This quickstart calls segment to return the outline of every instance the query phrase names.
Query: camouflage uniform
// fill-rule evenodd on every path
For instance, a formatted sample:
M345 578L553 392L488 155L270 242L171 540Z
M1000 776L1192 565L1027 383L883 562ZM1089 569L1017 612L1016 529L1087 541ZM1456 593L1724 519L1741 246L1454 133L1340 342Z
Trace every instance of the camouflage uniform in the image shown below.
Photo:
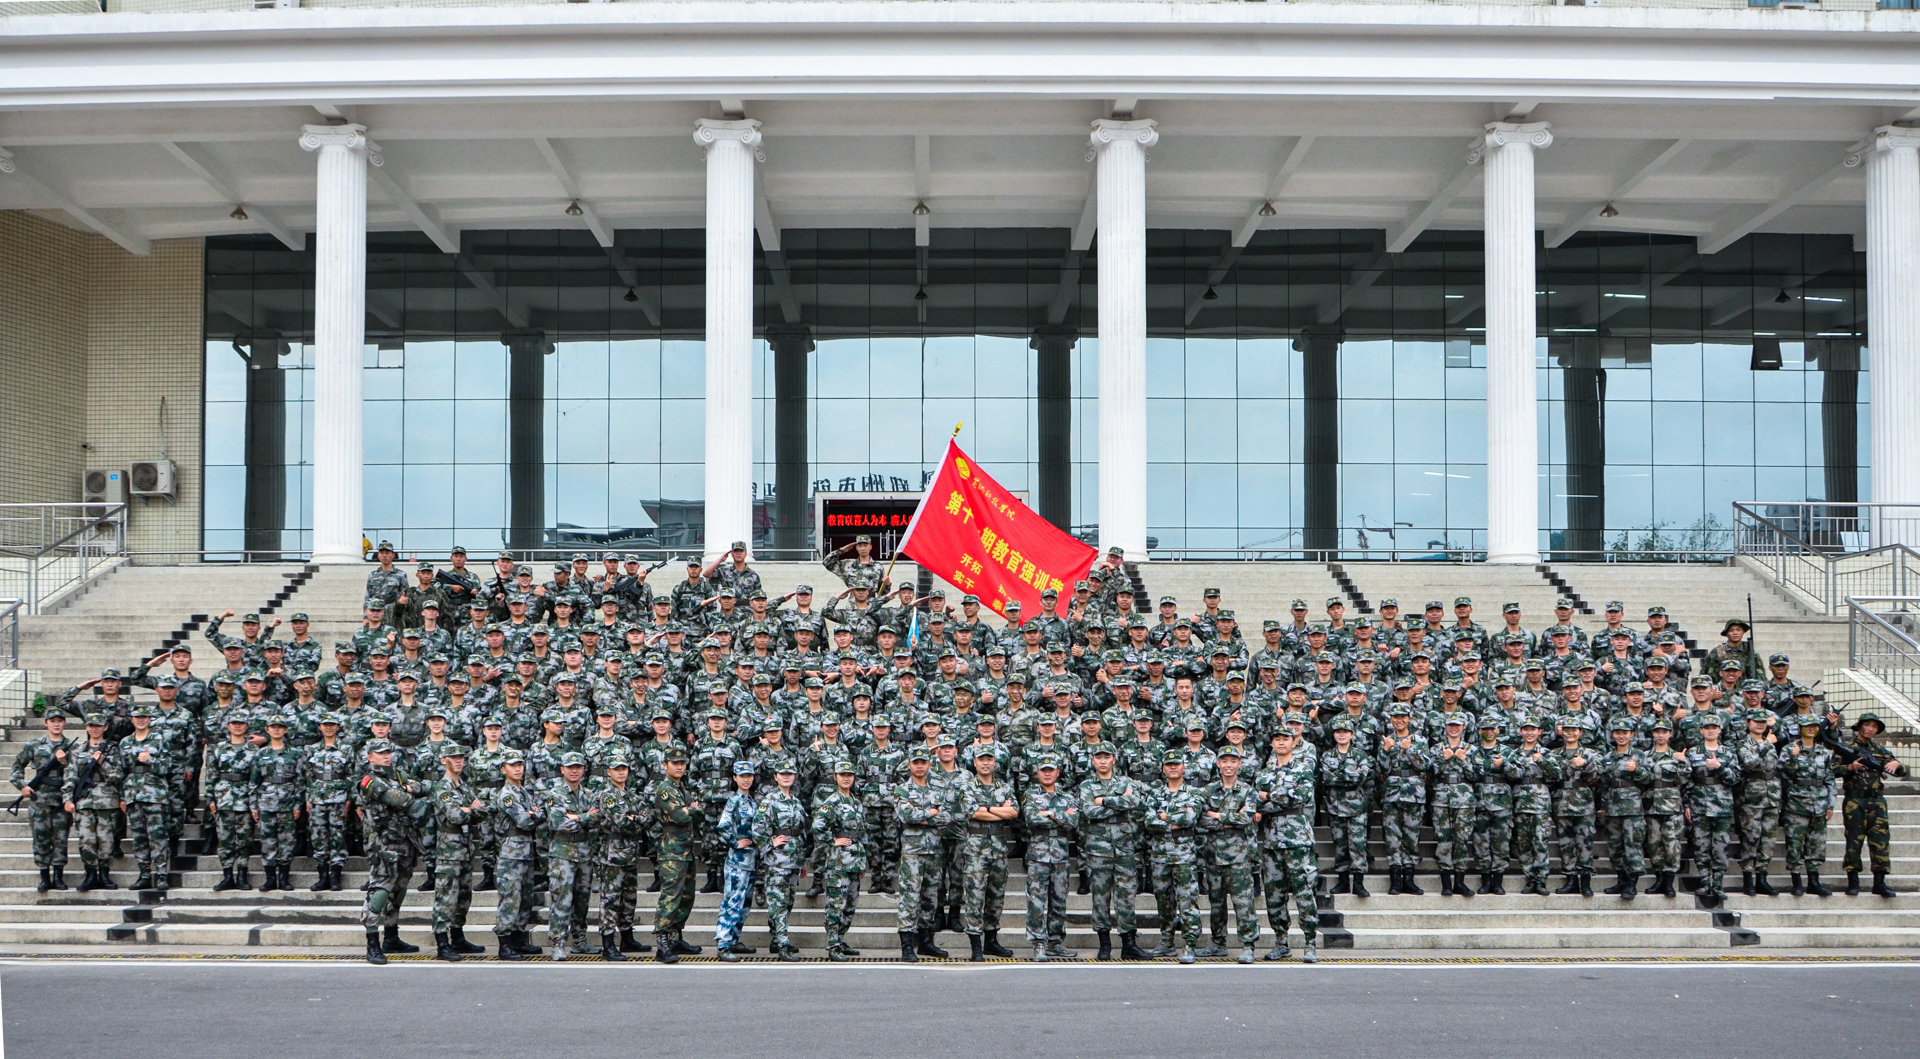
M1150 838L1152 881L1163 938L1162 949L1169 953L1177 950L1176 939L1184 944L1183 961L1192 960L1191 951L1198 943L1200 920L1198 911L1196 830L1205 807L1198 789L1184 785L1177 790L1164 785L1149 789L1143 799L1144 827ZM1180 752L1170 751L1166 760L1185 760L1174 756Z
M1483 744L1475 747L1473 760L1477 773L1473 796L1474 809L1472 842L1474 862L1483 876L1479 892L1505 892L1501 878L1507 870L1513 845L1513 788L1505 774L1505 759L1511 748L1499 743L1489 747Z
M808 809L800 799L776 786L761 799L753 827L765 887L771 946L776 955L791 947L788 919L793 903L793 891L805 853L809 831ZM781 837L787 841L776 845L774 840Z
M963 895L961 905L961 920L964 932L971 936L998 932L1008 872L1009 842L1019 819L984 821L972 818L975 811L1018 804L1013 783L996 772L992 782L983 782L977 777L959 786L960 805L956 811L965 819L965 837L963 841Z
M1332 838L1335 872L1366 874L1370 869L1367 826L1375 770L1373 760L1364 753L1351 747L1347 752L1329 751L1320 755L1318 763L1319 780L1322 791L1321 803Z
M1297 751L1286 766L1269 768L1257 783L1268 792L1263 804L1262 836L1265 895L1269 921L1275 936L1275 947L1267 958L1278 959L1288 954L1290 923L1287 905L1290 897L1299 913L1303 935L1309 953L1314 951L1319 923L1316 898L1317 864L1313 827L1316 766Z
M125 777L122 787L129 840L141 875L150 878L155 889L163 889L167 886L171 854L167 820L169 792L166 777L176 767L161 738L150 731L145 741L129 736L119 743L119 765Z
M427 792L426 785L407 779L390 766L369 767L360 780L356 798L368 838L369 884L361 924L370 931L384 926L397 932L399 914L418 856L418 832L414 824L415 817L423 818L431 809L430 803L417 805ZM371 740L367 745L369 751L384 744Z
M1780 772L1783 783L1783 828L1785 835L1784 859L1790 872L1816 875L1824 863L1826 854L1827 813L1831 812L1833 799L1832 780L1841 770L1838 758L1828 746L1818 743L1807 749L1797 738L1780 757Z
M1597 805L1594 787L1600 776L1606 753L1583 743L1577 747L1564 747L1543 758L1554 787L1553 811L1560 845L1562 867L1571 884L1576 875L1583 880L1593 872L1593 841L1597 820Z
M249 763L249 808L255 813L263 865L271 869L285 867L292 862L295 836L296 814L304 802L300 783L302 751L289 745L278 749L269 745L257 748Z
M1694 855L1698 860L1702 876L1702 896L1720 896L1727 863L1736 790L1741 779L1735 749L1722 744L1711 753L1702 745L1686 752L1690 776L1688 794Z
M1217 782L1204 790L1204 808L1199 827L1210 836L1208 884L1209 908L1209 931L1214 949L1224 949L1229 905L1231 904L1241 947L1250 951L1260 937L1254 876L1258 854L1254 818L1260 808L1254 786L1246 775L1240 775L1232 787Z
M1431 754L1427 740L1416 735L1410 735L1411 746L1400 746L1401 737L1390 731L1383 735L1383 746L1377 759L1382 789L1382 826L1390 869L1402 873L1402 885L1409 883L1419 861L1418 841L1426 806L1425 775L1430 765Z
M1435 860L1440 872L1464 873L1474 859L1473 841L1475 836L1475 784L1481 779L1481 763L1464 738L1458 750L1466 753L1465 757L1442 758L1440 749L1448 746L1443 737L1442 743L1430 752L1430 799L1435 837ZM1464 878L1456 881L1464 887Z
M1690 772L1684 756L1670 747L1665 752L1649 750L1642 753L1642 768L1647 772L1645 792L1647 869L1656 873L1673 873L1679 870L1683 840L1683 813L1686 787Z
M304 748L301 766L301 779L306 791L309 843L316 865L328 869L336 885L347 856L346 835L355 757L342 740L331 746L318 742Z
M208 759L209 803L216 816L219 862L223 870L237 872L247 865L254 830L251 809L252 760L255 750L247 740L237 743L227 742L214 745Z
M496 905L495 932L504 944L529 930L532 922L532 899L536 833L541 813L538 796L522 784L504 782L492 797L490 817L495 821L499 845L496 872ZM504 757L503 764L521 760L517 750Z
M113 743L105 742L94 745L83 739L76 742L70 756L70 766L66 769L62 792L63 802L75 804L74 830L84 868L98 873L97 882L106 882L105 875L109 868L119 808L122 775ZM82 771L87 771L88 789L82 793L76 787ZM93 764L92 770L86 770L90 760Z
M33 858L36 866L44 871L64 867L68 858L68 840L72 819L64 808L63 782L75 770L74 753L80 743L76 737L63 734L59 739L43 734L28 742L15 757L9 778L16 789L23 788L45 771L47 778L35 789L30 801ZM65 755L64 762L55 760L60 753Z
M1073 795L1058 785L1050 793L1036 781L1026 792L1022 809L1022 820L1026 827L1028 844L1025 862L1027 881L1027 907L1026 930L1028 939L1037 949L1044 948L1051 954L1064 942L1065 932L1064 920L1068 887L1069 851L1073 835L1077 829L1078 803Z
M1884 792L1885 766L1893 757L1875 742L1855 740L1843 745L1851 764L1858 762L1859 768L1845 768L1842 772L1844 797L1843 810L1846 848L1844 866L1848 872L1863 871L1862 846L1866 846L1871 870L1879 882L1890 869L1890 856L1888 815ZM1877 716L1864 716L1855 722L1856 727L1866 721L1879 721Z
M488 811L480 791L462 779L455 780L444 776L431 787L431 797L438 816L438 826L434 846L434 898L432 914L433 931L438 936L464 930L472 899L471 874L478 847L477 823ZM451 744L442 750L441 760L454 756L464 757L464 748ZM478 809L472 805L477 799L483 803Z
M1630 747L1626 751L1614 750L1603 755L1598 782L1601 786L1610 861L1624 888L1628 880L1645 872L1646 824L1642 788L1649 782L1649 773L1642 755Z
M616 756L611 763L629 765L628 785L622 789L608 782L596 792L601 826L593 853L600 903L599 931L601 935L603 951L630 942L637 906L638 884L637 863L652 817L652 803L641 791L630 762L625 756Z
M936 925L921 909L932 907L941 864L941 830L950 813L946 790L931 783L922 784L909 780L894 786L892 800L894 813L901 826L901 853L898 872L898 929L904 932L932 931Z
M758 859L758 849L752 843L754 821L758 814L758 803L752 795L736 790L723 805L716 819L715 829L727 854L724 870L723 889L715 936L716 951L724 956L737 943L740 927L746 914ZM740 761L735 763L733 774L754 774L750 763ZM742 838L750 841L744 849L738 845Z
M1744 871L1759 873L1763 879L1770 862L1772 841L1778 829L1781 815L1783 787L1779 774L1777 745L1749 737L1736 744L1736 756L1743 778L1736 807L1736 822L1742 849L1741 863Z
M860 875L865 866L864 836L867 812L859 797L843 793L836 787L819 799L812 817L812 841L825 851L820 861L825 887L825 927L827 948L830 956L844 948L846 933L852 924L858 896ZM853 774L851 762L836 762L836 774ZM851 839L849 846L836 845L839 838Z
M1134 894L1139 869L1138 860L1139 833L1138 814L1144 800L1139 786L1129 777L1117 771L1106 781L1093 774L1079 787L1081 831L1091 883L1093 928L1098 934L1117 929L1129 941L1136 930Z
M548 931L554 960L564 960L570 950L583 948L591 895L592 839L600 824L594 795L583 786L573 787L564 778L549 785L542 793L542 850L547 867ZM577 761L584 768L585 758L576 751L568 751L561 759L562 767Z
M1552 795L1548 785L1550 778L1548 759L1550 752L1537 745L1530 751L1517 746L1505 754L1505 775L1511 785L1513 801L1514 853L1526 878L1529 890L1544 893L1550 862Z
M693 903L693 858L696 835L704 822L704 810L700 802L681 781L666 777L656 783L654 789L654 810L660 833L655 853L661 883L654 924L657 945L671 950L674 942L679 940ZM667 761L685 761L684 751L677 749L668 752Z

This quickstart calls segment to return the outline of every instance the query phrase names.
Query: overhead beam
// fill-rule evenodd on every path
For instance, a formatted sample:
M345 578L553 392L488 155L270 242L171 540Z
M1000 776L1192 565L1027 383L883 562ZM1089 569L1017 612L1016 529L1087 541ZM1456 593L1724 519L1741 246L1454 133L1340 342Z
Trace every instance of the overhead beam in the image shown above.
M1235 230L1227 248L1209 271L1205 289L1190 300L1186 308L1185 320L1190 325L1205 303L1205 290L1210 290L1227 276L1240 253L1259 229L1265 218L1262 213L1282 192L1302 164L1316 138L1310 135L1297 138L1271 177L1263 198L1251 206L1247 216Z
M1078 290L1082 261L1093 240L1097 224L1097 181L1090 180L1082 211L1071 232L1068 250L1063 259L1059 283L1055 296L1048 306L1047 318L1050 325L1062 324Z
M1402 253L1446 209L1464 192L1477 175L1478 165L1466 161L1440 190L1413 216L1388 230L1386 248L1388 253Z
M219 173L214 163L206 157L203 148L184 145L171 141L161 141L161 146L223 198L237 207L245 207L244 200L229 180ZM304 251L305 238L294 232L266 208L257 205L247 211L249 221L257 224L293 251Z
M590 203L582 200L579 187L569 168L558 154L549 137L541 136L534 138L535 144L566 197L581 210L581 218L603 248L611 248L614 244L612 230L604 224Z
M384 152L375 144L369 143L368 177L386 196L391 203L401 209L435 244L444 253L457 254L461 251L458 231L440 220L436 212L416 200L401 188L384 167Z
M1642 155L1628 175L1619 181L1605 200L1593 204L1547 236L1545 246L1550 249L1560 246L1569 238L1597 219L1606 206L1626 196L1666 165L1693 142L1688 139L1675 139L1664 146L1656 145Z
M1743 220L1724 227L1718 227L1710 234L1700 240L1699 252L1704 255L1711 255L1720 251L1816 194L1847 169L1843 155L1831 165L1803 179L1794 189Z
M130 228L110 222L95 212L80 205L62 191L22 170L13 155L0 147L0 174L6 174L34 189L55 208L63 210L82 224L137 256L147 256L151 251L151 241Z
M920 213L918 207L925 204L930 194L930 135L922 133L914 135L916 212L914 216L916 247L930 247L930 213Z

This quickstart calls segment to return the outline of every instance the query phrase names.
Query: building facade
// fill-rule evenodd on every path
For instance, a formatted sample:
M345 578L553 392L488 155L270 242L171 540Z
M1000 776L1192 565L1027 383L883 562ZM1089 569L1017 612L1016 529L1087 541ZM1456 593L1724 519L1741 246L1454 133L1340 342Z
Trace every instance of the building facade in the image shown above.
M52 224L108 259L139 262L179 243L203 266L166 306L200 321L203 342L166 414L199 435L181 471L191 547L220 555L358 561L364 536L428 554L449 546L709 550L743 536L771 555L810 549L813 492L918 490L951 434L1056 524L1135 555L1466 555L1494 562L1724 550L1733 502L1915 500L1920 207L1920 17L1911 11L1341 4L844 3L353 8L223 12L55 12L12 15L0 70L0 206L24 214L0 238L38 254L21 233ZM60 416L32 436L50 452L154 416L136 379L108 415ZM13 499L52 499L57 480L12 483Z

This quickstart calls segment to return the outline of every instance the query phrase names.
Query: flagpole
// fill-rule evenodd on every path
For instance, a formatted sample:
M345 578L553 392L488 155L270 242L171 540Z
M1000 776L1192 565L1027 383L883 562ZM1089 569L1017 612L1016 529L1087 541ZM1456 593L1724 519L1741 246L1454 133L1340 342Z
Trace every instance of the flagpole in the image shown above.
M883 584L891 586L891 576L892 572L901 552L901 547L896 545L896 549L883 576ZM950 441L958 436L963 426L963 421L958 421L950 437ZM902 538L901 545L905 544L905 537ZM908 536L912 532L910 527Z

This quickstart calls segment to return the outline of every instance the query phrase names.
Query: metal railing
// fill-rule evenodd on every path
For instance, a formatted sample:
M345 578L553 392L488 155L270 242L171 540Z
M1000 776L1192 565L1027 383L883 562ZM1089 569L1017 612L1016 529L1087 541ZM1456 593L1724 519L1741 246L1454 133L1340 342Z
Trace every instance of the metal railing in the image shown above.
M1849 667L1870 673L1911 701L1920 701L1920 618L1920 596L1856 596L1845 599L1849 620Z
M4 657L5 665L0 668L18 669L20 633L19 619L25 607L24 601L20 599L0 599L0 645L4 645L5 652Z
M39 614L45 605L81 585L122 560L127 550L127 505L122 503L56 503L48 504L0 504L0 594L23 601L27 614Z
M1905 597L1920 587L1920 555L1911 544L1920 540L1920 504L1832 504L1820 502L1767 503L1750 502L1734 504L1734 554L1748 557L1771 573L1777 582L1807 598L1828 615L1841 615L1849 597Z

